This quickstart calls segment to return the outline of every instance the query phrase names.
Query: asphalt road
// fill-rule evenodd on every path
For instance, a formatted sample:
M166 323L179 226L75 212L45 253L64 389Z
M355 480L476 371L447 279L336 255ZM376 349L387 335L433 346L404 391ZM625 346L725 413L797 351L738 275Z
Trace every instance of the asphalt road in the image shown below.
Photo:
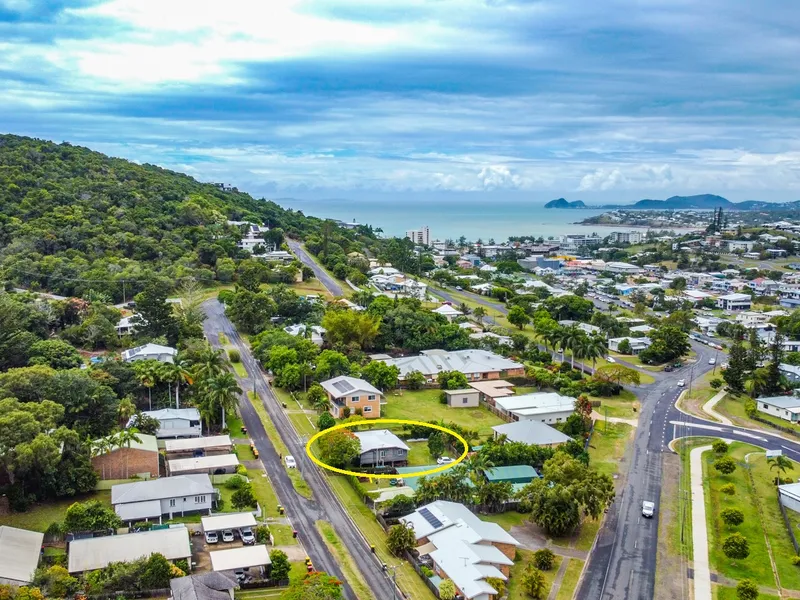
M687 365L670 373L654 372L655 383L635 390L642 407L626 480L599 533L595 548L591 555L576 598L644 600L654 597L657 547L659 538L658 518L646 519L641 516L641 505L644 500L656 502L657 510L661 494L663 453L672 452L667 445L674 439L689 436L706 436L723 438L752 444L774 450L782 450L785 455L794 460L800 460L800 443L786 440L775 435L729 426L691 416L678 410L675 404L683 388L677 386L677 380L685 379L688 385L691 373L695 380L715 367L707 362L719 352L702 344L692 343L698 357L693 368Z
M247 346L224 313L224 308L215 298L202 304L208 319L204 323L204 331L212 346L220 348L218 333L222 332L239 351L243 365L249 374L248 378L236 377L244 392L255 390L285 444L296 460L300 470L313 493L313 500L308 500L296 493L277 452L269 440L259 417L249 400L243 395L239 405L243 421L258 449L262 463L271 480L277 496L292 524L299 533L299 538L317 570L324 571L346 581L337 560L329 551L315 526L316 521L325 521L331 524L354 560L358 568L377 600L394 598L394 586L383 572L379 560L371 552L367 542L331 490L326 479L305 453L305 443L300 439L269 385L261 375L261 370ZM345 583L345 596L352 600L359 600L350 586ZM397 598L403 598L398 590Z
M344 295L342 289L336 281L321 267L311 258L307 252L298 241L286 238L287 245L302 263L310 267L314 272L317 278L334 297L340 297Z

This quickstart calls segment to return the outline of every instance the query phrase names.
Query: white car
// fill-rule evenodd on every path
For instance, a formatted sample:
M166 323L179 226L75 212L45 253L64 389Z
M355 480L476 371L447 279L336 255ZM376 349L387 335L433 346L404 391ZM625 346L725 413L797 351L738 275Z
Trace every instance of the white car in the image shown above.
M250 527L247 527L239 529L239 535L244 545L251 545L255 543L255 537L253 532Z
M644 501L642 504L642 515L647 518L651 518L654 516L655 504L649 501Z
M437 459L437 464L439 465L443 465L450 464L454 462L454 459L444 456Z
M715 365L716 363L716 359L714 358L710 358L708 362L709 365Z
M207 544L214 544L218 543L219 539L218 535L216 531L207 531L209 532L205 532L205 539Z
M228 543L232 542L236 539L234 535L233 530L227 529L222 531L222 541Z
M293 456L289 455L287 455L284 459L287 468L291 469L292 468L297 468L296 460L295 460Z
M678 387L684 387L685 385L685 381L686 380L682 379L678 381L677 384Z
M616 361L613 357L609 356L607 356L606 359L607 362L611 363L615 363Z

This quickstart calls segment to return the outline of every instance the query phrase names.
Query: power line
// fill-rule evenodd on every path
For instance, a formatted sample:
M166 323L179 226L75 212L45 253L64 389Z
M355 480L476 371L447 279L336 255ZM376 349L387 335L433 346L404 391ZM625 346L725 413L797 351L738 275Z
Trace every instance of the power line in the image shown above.
M123 283L137 283L148 282L158 276L146 278L129 278L127 277L119 279L92 279L81 277L71 277L33 272L16 269L14 266L7 269L13 274L24 274L39 278L52 279L64 281L79 281L91 283ZM182 277L167 277L170 279L176 281L191 279L198 280L193 276L184 276Z

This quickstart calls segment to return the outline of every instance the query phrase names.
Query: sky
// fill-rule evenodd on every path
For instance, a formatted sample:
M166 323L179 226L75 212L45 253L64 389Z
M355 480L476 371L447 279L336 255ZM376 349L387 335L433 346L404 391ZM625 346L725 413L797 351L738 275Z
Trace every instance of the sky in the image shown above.
M716 193L733 200L757 199L781 201L800 200L800 3L783 0L388 0L369 2L331 0L0 0L0 131L80 144L113 155L183 171L203 181L225 182L267 198L339 198L394 202L406 199L499 198L543 202L557 197L619 203L678 194Z

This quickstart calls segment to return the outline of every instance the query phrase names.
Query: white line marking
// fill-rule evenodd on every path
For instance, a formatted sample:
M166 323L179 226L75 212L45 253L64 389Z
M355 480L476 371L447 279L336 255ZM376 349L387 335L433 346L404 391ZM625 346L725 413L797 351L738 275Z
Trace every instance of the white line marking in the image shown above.
M684 424L679 421L671 421L669 422L675 425L683 425L690 428L697 428L710 430L722 432L724 429L720 427L699 424L689 423Z

